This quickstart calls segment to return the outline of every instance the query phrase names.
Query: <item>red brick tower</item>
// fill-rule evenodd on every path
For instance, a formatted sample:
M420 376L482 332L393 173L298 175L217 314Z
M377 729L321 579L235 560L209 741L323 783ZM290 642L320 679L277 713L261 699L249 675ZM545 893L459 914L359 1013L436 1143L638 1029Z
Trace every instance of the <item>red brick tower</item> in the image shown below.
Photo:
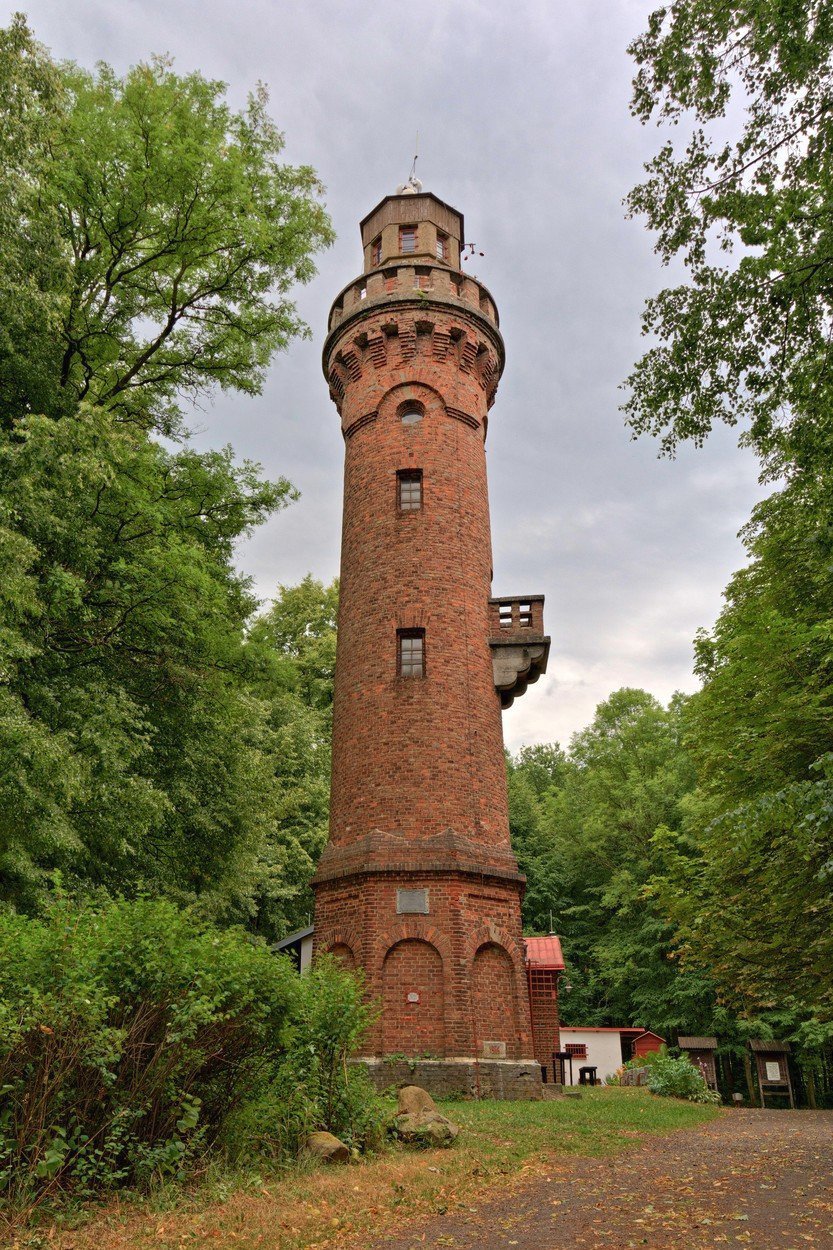
M399 1075L388 1055L420 1059L416 1079L436 1090L468 1089L500 1096L535 1096L541 1077L533 1056L520 912L524 881L510 847L500 710L545 670L549 643L543 632L543 597L490 599L491 551L484 440L504 356L495 303L483 285L460 270L464 218L446 203L410 188L386 198L361 223L365 273L337 296L322 357L346 444L339 625L335 688L330 839L316 873L315 944L364 969L369 991L382 1002L382 1015L366 1050L371 1069L385 1085Z

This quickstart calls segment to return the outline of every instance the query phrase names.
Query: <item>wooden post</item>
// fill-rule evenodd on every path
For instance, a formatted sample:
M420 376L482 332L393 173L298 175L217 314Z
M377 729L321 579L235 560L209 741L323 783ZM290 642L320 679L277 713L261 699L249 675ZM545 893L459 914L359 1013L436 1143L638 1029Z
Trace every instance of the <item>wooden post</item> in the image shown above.
M755 1103L755 1092L753 1080L751 1060L748 1051L744 1050L743 1059L744 1070L746 1079L749 1101Z
M811 1068L805 1071L805 1082L808 1104L811 1110L817 1110L815 1083L815 1075Z

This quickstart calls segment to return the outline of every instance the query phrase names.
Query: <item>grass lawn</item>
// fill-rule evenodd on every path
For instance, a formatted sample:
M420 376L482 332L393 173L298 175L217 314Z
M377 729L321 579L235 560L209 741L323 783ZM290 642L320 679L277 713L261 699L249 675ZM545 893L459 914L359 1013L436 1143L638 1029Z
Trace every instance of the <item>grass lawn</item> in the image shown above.
M49 1246L51 1250L128 1250L152 1247L162 1250L230 1244L245 1250L289 1250L360 1247L390 1227L422 1215L467 1207L475 1196L498 1184L503 1188L514 1178L546 1171L547 1163L567 1154L597 1156L629 1149L645 1136L701 1125L720 1114L720 1110L655 1097L639 1089L600 1088L585 1092L581 1100L512 1103L445 1101L440 1109L463 1127L452 1149L415 1152L396 1147L354 1166L306 1171L295 1169L253 1177L214 1176L193 1192L170 1191L139 1203L112 1203L96 1211L75 1229L54 1228L19 1237L17 1247Z

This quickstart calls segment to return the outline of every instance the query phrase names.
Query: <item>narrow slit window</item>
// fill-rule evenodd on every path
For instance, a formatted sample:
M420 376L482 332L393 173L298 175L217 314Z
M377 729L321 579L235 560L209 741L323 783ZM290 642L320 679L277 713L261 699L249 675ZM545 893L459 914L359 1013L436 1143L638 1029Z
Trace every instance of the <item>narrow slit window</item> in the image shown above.
M511 629L512 625L512 604L501 604L499 607L499 621L501 629Z
M519 623L520 627L525 628L531 627L532 623L532 613L531 604L522 602L519 605Z
M420 510L422 506L422 470L402 470L397 473L398 506L402 512Z
M439 260L448 260L448 236L438 230L436 244L436 255Z
M418 630L398 630L398 673L400 677L415 678L423 678L425 674L425 632L422 628Z
M379 236L371 243L371 262L374 267L381 265L382 253L382 245L381 236Z
M401 226L399 235L400 239L400 252L403 254L412 254L416 252L417 234L416 226Z

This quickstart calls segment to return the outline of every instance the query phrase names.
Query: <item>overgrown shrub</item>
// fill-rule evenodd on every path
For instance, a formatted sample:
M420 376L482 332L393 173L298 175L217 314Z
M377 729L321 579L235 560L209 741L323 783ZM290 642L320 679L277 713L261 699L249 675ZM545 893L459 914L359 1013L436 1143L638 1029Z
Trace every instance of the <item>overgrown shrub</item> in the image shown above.
M326 955L317 959L309 972L299 980L287 1034L287 1049L271 1094L274 1106L282 1116L279 1129L284 1148L294 1152L306 1133L320 1129L329 1130L353 1148L364 1149L379 1143L386 1114L364 1067L348 1062L375 1016L375 1009L364 1000L362 974L346 971L334 958Z
M709 1088L699 1069L692 1064L689 1059L683 1056L675 1058L665 1054L657 1057L651 1064L648 1087L651 1092L663 1096L675 1097L698 1103L717 1104L721 1101L719 1094Z
M0 913L0 1194L18 1204L59 1188L85 1195L122 1184L145 1185L156 1175L183 1175L192 1156L213 1143L227 1115L274 1074L284 1053L286 1028L298 981L288 962L251 943L242 932L205 928L167 902L140 900L79 909L59 900L41 920Z

